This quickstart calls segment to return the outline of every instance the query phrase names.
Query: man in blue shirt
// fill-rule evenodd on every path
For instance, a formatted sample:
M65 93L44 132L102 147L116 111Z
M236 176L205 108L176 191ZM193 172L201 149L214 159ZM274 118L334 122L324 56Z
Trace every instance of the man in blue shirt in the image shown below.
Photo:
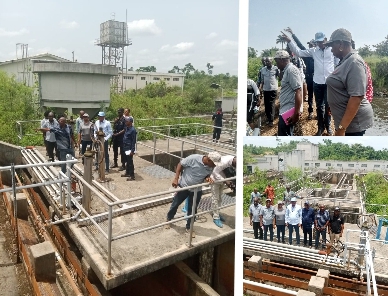
M114 158L114 164L110 167L113 168L117 168L118 166L118 148L120 148L120 154L121 166L119 170L120 171L125 170L125 162L126 156L124 153L123 146L123 142L124 130L126 125L125 123L125 119L123 115L124 109L120 107L117 111L118 116L115 120L113 126L113 132L112 139Z
M66 125L66 119L62 116L58 121L59 127L47 128L42 128L39 130L46 132L54 133L56 138L57 148L59 152L59 161L66 161L66 155L69 154L74 157L74 148L75 142L73 130L70 125ZM61 171L66 174L66 164L61 164Z
M302 210L302 228L304 235L304 241L303 243L306 248L307 244L307 235L309 238L309 246L311 249L312 245L312 227L314 224L315 217L315 213L313 209L309 207L309 202L307 199L304 204L304 208Z
M133 118L131 117L126 117L125 120L125 124L126 126L124 130L123 143L122 145L124 153L126 157L126 173L121 176L124 177L128 177L126 181L134 181L135 179L134 171L133 156L135 152L137 131L136 130L133 126Z
M326 209L325 211L325 207L322 203L319 206L319 211L316 213L315 218L316 237L315 238L315 249L317 249L319 244L319 239L321 235L322 237L322 249L326 243L326 235L327 227L330 221L330 217L329 213Z

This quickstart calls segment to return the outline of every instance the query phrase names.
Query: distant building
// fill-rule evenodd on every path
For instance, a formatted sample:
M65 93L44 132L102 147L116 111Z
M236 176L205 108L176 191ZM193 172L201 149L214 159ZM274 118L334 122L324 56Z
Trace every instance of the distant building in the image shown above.
M177 86L183 90L185 74L175 73L170 73L148 72L126 71L128 72L118 73L119 84L123 83L122 84L124 92L126 90L134 89L135 90L144 88L146 85L163 81L167 84L165 85L172 87Z

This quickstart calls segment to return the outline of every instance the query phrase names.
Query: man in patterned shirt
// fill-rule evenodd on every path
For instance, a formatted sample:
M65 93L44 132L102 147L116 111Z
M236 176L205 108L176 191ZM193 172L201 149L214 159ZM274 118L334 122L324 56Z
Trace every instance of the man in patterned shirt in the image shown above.
M319 206L319 211L316 213L315 218L315 223L314 221L316 231L315 244L315 249L317 249L319 244L319 237L322 236L322 249L326 243L326 235L327 227L330 221L330 217L329 212L325 209L325 205L321 204Z

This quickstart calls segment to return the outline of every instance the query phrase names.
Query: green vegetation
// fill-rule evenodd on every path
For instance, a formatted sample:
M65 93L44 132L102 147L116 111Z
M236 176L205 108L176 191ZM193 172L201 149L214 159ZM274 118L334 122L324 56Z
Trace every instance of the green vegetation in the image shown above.
M189 117L193 115L214 113L214 98L221 97L222 88L211 88L211 84L216 84L223 88L224 97L237 95L234 91L237 87L237 76L232 76L228 74L209 75L202 71L195 70L190 63L191 67L186 67L186 76L183 90L176 87L169 87L162 81L158 83L148 84L144 89L127 91L122 94L111 93L111 105L106 107L107 119L112 120L117 116L117 109L122 107L131 109L131 113L135 118L136 126L149 126L154 125L153 119L142 121L141 119L162 117L167 118L164 122L158 121L157 125L166 125L194 123L202 123L211 124L212 121ZM34 136L23 137L22 141L18 142L15 127L17 120L39 120L43 119L43 113L37 110L37 99L34 95L33 89L15 81L4 73L0 72L0 120L2 127L0 134L2 140L10 143L24 146L31 145L43 145L42 135L38 133ZM177 128L171 131L172 136L178 135L182 136L195 133L197 127L191 126L187 128ZM36 134L35 129L41 125L37 122L22 125L24 134ZM211 132L211 128L207 127L198 130L199 133ZM153 66L143 67L141 68L148 71L155 70ZM139 139L147 139L152 136L143 134ZM212 71L213 65L207 64L208 72ZM171 117L187 117L178 120ZM79 116L74 114L74 118Z
M365 203L369 204L373 204L388 205L388 182L384 178L383 174L379 172L373 172L365 175L365 176L357 178L357 185L364 193L366 197ZM376 205L367 205L366 208L368 213L374 213L379 215L388 214L384 212L384 207ZM363 185L365 185L366 192L365 190Z

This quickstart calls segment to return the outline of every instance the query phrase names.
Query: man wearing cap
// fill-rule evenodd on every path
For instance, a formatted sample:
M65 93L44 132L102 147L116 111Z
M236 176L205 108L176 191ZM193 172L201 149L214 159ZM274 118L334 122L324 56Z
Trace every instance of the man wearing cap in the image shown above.
M262 207L259 203L259 199L254 197L253 204L250 205L249 210L250 224L253 228L254 234L254 238L262 240L263 238L263 230L261 226L260 228L260 217L262 209ZM260 235L259 237L259 233L260 231Z
M326 235L327 227L330 221L329 211L325 210L325 205L321 204L319 206L319 211L316 213L314 222L316 231L315 244L315 249L317 249L319 244L319 239L321 235L322 237L322 249L326 243Z
M273 239L273 228L275 224L275 216L274 209L271 205L272 200L270 199L266 199L266 203L265 207L262 207L260 217L260 227L264 227L264 240L267 241L267 235L269 229L270 235L270 240L272 243Z
M295 193L291 190L291 186L290 185L286 185L286 189L283 194L283 200L285 205L288 206L290 204L291 198L295 196Z
M133 126L133 118L131 117L125 117L125 129L123 129L124 132L123 137L122 148L124 153L126 157L126 173L121 176L123 177L127 177L126 181L134 181L135 179L134 171L133 156L135 154L136 142L136 138L137 132L135 128Z
M310 121L313 117L313 90L314 82L313 84L314 66L314 59L311 57L302 57L306 67L305 73L305 77L307 89L307 93L308 99L307 97L308 107L308 114L309 112L308 118ZM291 28L289 26L285 31L289 32L291 35L296 44L301 50L306 50L305 46L304 46L293 32ZM307 42L309 49L314 48L316 45L314 38L311 41ZM304 99L306 99L305 96L305 90L304 93Z
M334 70L334 66L338 64L339 60L335 57L331 51L331 47L327 47L324 43L326 39L325 34L321 32L317 32L315 35L315 41L318 47L302 50L286 35L282 32L284 37L287 41L293 53L300 57L312 57L314 60L314 74L313 78L314 84L314 93L318 117L318 130L315 136L321 136L326 128L328 135L332 135L333 133L330 126L331 124L331 117L327 100L327 90L326 79Z
M264 99L265 111L267 118L269 126L272 128L275 114L275 101L277 96L279 72L278 68L272 64L272 57L265 57L265 64L266 66L261 69L260 72L261 77L260 81L261 81L259 88L260 92L264 94Z
M299 120L303 105L302 104L302 78L297 67L290 62L290 56L288 52L280 49L275 55L275 59L277 66L283 74L281 82L281 89L279 99L280 104L278 128L278 136L293 136L294 126Z
M253 192L251 192L250 199L250 204L254 204L253 203L254 198L258 198L261 205L261 195L258 191L257 188L254 188Z
M54 161L54 149L57 156L58 157L59 156L57 151L57 147L55 133L52 133L48 130L45 134L46 145L47 151L49 157L49 161ZM58 128L59 126L58 122L57 121L54 117L54 113L49 111L48 116L48 120L44 121L43 125L42 123L42 128L50 128L48 129L54 128Z
M85 153L87 145L92 146L91 129L92 124L89 119L89 115L85 112L83 115L83 121L79 123L78 132L78 148L81 144L81 156Z
M330 238L330 242L332 245L337 243L340 239L342 236L344 229L344 219L342 215L340 213L340 208L335 206L334 213L330 218L328 231Z
M173 179L172 186L176 188L178 187L182 188L199 184L206 182L213 183L213 181L210 176L215 166L218 165L221 160L221 155L217 152L211 152L205 156L198 154L191 155L181 160L177 165L175 178ZM175 193L171 206L167 214L167 221L171 221L174 217L180 204L188 197L188 203L187 214L189 217L192 213L192 209L194 193L194 188L185 190ZM202 187L198 187L197 194L196 207L193 214L196 214L202 193ZM191 218L188 218L186 225L186 232L189 234L191 222ZM170 224L166 224L166 229L170 228ZM195 233L193 231L193 237L195 237Z
M304 235L304 240L303 244L306 248L307 244L307 235L308 237L308 245L311 249L312 245L312 228L314 224L315 217L315 213L313 209L311 208L310 207L309 202L307 199L304 203L304 207L302 210L302 223L301 227L303 231Z
M222 228L223 226L222 221L224 220L220 214L218 209L221 205L222 200L221 196L223 192L224 183L222 182L212 183L211 186L212 201L213 215L213 221L218 227ZM236 156L232 155L221 156L221 160L213 170L211 175L211 179L215 181L220 181L226 179L226 174L225 176L224 170L230 167L236 167Z
M301 224L302 220L302 214L301 207L295 203L297 200L294 196L291 200L291 204L287 206L286 211L285 220L287 228L288 226L289 232L289 244L292 245L292 238L293 230L295 230L296 240L297 246L301 245L300 244L300 239L299 228Z
M118 116L115 120L113 126L113 132L112 139L113 143L114 163L111 167L112 168L117 168L118 166L118 148L120 148L120 156L121 166L119 170L120 171L125 170L125 160L126 156L123 149L122 145L123 145L124 130L125 126L125 119L123 115L125 109L121 108L120 107L117 111Z
M285 241L284 237L285 235L285 214L286 210L281 200L279 200L277 206L274 210L275 216L275 222L274 227L277 228L277 239L278 243L282 242L284 245Z
M105 167L107 174L109 171L109 159L108 142L112 135L113 134L110 122L105 119L105 113L101 110L98 114L98 120L95 122L94 137L97 138L97 132L101 130L102 131L103 131L105 135L104 138L104 144L105 163Z

